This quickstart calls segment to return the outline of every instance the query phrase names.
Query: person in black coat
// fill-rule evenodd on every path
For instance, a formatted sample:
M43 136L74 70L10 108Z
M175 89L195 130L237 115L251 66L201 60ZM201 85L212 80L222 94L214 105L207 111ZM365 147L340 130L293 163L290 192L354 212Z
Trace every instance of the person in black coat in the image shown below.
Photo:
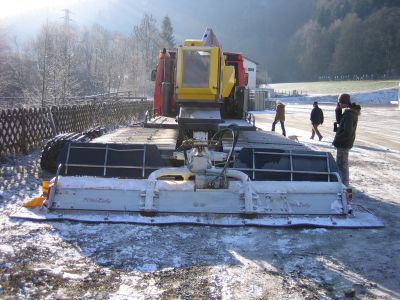
M318 129L318 126L322 124L323 124L324 118L323 112L321 108L319 108L318 103L319 102L314 102L312 111L311 112L310 118L312 125L312 134L310 138L313 140L316 133L318 137L320 141L321 141L323 137Z
M350 149L352 148L355 140L358 121L358 119L361 110L361 106L354 103L351 103L349 94L342 94L337 98L341 108L344 109L343 115L341 117L339 126L332 144L337 148L337 157L336 159L342 181L344 185L349 186L349 172L348 157Z

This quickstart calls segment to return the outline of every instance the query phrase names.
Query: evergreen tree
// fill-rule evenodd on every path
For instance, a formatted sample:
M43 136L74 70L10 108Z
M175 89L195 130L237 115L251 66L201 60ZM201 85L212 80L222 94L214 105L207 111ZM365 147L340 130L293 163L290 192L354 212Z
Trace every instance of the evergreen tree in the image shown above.
M317 77L324 78L367 78L372 75L377 76L387 75L392 77L400 75L400 30L398 24L400 13L400 2L389 0L317 0L317 13L315 17L304 25L292 36L289 51L290 55L295 58L294 69L299 71L300 80L312 80Z
M173 34L173 29L170 18L167 16L165 16L162 23L161 33L161 37L163 46L164 47L168 49L172 49L175 48L175 40Z

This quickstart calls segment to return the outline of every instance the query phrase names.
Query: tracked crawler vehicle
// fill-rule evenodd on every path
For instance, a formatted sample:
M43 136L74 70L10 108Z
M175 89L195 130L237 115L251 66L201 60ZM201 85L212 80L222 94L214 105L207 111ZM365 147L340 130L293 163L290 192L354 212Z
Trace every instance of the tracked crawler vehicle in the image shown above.
M178 223L235 226L253 225L260 226L290 226L303 225L333 227L379 227L383 224L367 211L351 206L351 191L342 184L335 161L330 153L313 151L298 143L272 132L263 131L256 127L254 116L247 111L245 77L242 54L223 52L219 43L211 29L207 29L202 40L186 40L183 45L172 51L163 50L160 54L158 65L152 76L155 81L154 110L148 111L143 126L123 128L83 143L67 143L58 157L56 176L51 180L44 204L40 207L25 209L15 213L14 217L21 218L51 220L70 220L92 222L118 222L152 224L173 224Z

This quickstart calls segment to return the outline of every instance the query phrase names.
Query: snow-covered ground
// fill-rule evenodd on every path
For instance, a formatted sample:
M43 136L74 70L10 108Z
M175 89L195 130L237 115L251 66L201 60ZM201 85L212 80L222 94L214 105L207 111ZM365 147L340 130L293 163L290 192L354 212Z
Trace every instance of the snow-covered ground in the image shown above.
M393 98L387 90L369 94L354 95L353 99L363 104L356 143L350 154L350 174L354 192L354 201L374 212L387 226L381 229L310 229L233 228L200 226L156 226L113 224L88 224L61 222L40 223L12 221L7 216L22 200L37 194L42 173L38 164L39 152L6 160L0 167L0 298L11 299L241 299L338 299L348 297L363 299L400 299L400 293L400 189L400 139L400 111L394 106L387 105ZM296 135L301 142L314 149L335 152L331 144L333 137L332 127L335 97L320 97L326 119L321 131L325 138L321 141L310 140L309 115L313 99L279 99L287 104L287 118L286 123L288 135ZM256 117L257 125L269 131L274 112L257 112ZM380 103L384 105L367 106Z
M394 101L398 100L399 89L395 88L389 89L383 89L375 91L359 93L351 93L351 101L359 104L370 105L385 104L389 104ZM275 98L275 100L280 101L284 103L293 103L310 104L316 101L320 103L336 103L338 94L333 95L317 95L307 96L289 97Z

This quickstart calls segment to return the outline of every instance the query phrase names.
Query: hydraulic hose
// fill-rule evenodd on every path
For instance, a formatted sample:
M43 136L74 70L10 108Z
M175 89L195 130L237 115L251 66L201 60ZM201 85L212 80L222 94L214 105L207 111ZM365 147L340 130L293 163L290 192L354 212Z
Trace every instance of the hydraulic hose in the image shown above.
M225 172L228 166L234 151L236 144L238 140L239 133L237 129L235 131L231 128L229 127L220 130L213 136L212 141L216 137L218 137L218 144L222 142L223 134L223 133L227 132L231 133L233 142L232 145L231 149L229 153L226 161L221 171L209 184L214 185L215 181L222 176Z

